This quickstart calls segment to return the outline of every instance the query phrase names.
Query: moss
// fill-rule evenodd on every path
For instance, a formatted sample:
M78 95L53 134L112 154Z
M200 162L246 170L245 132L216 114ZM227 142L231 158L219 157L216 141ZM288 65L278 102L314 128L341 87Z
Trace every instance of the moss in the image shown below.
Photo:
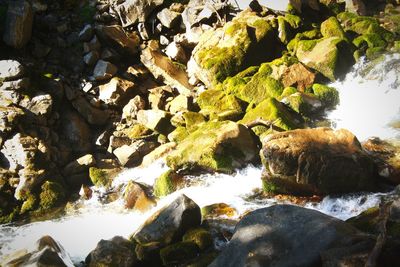
M311 106L308 102L305 101L304 96L304 95L300 93L296 93L289 96L285 99L289 105L289 107L298 113L304 116L310 116L311 114L312 107Z
M385 48L381 47L375 47L371 48L368 48L366 51L366 55L369 60L372 60L380 57L386 51Z
M386 42L382 39L381 39L379 35L375 34L366 34L358 37L353 40L353 44L358 48L360 48L366 46L370 48L379 47L384 47L386 46Z
M194 243L201 249L199 250L204 250L212 246L213 244L213 240L211 235L209 231L208 231L203 228L195 228L187 231L184 235L182 239L184 241L189 241Z
M178 189L181 185L183 181L183 177L172 170L168 170L159 177L156 180L154 184L154 195L158 197L160 197L168 195L172 193Z
M344 31L336 17L331 17L321 23L321 33L323 36L324 37L338 37L343 39L347 39Z
M277 194L281 192L282 191L279 186L278 184L277 184L273 181L262 179L262 188L265 193L270 194Z
M55 182L46 181L41 187L41 192L39 196L39 204L40 208L44 210L48 209L53 208L61 204L65 199L65 194L64 190L60 184Z
M228 94L223 91L214 89L210 89L201 93L198 98L197 102L201 110L200 112L204 115L209 116L215 116L222 119L230 119L234 120L238 118L243 114L242 103L238 98L233 95Z
M23 214L29 211L31 211L35 209L38 203L38 201L37 197L33 194L31 193L28 197L24 202L21 207L20 212L20 214Z
M293 94L298 92L298 90L294 87L286 87L282 93L280 97L280 99L285 98L283 97L287 97Z
M162 261L165 266L170 266L175 265L181 263L181 264L188 260L195 258L198 254L199 250L196 244L192 242L189 242L185 241L183 242L179 242L168 246L160 250L160 256Z
M301 27L302 25L302 21L301 17L295 15L289 14L291 13L286 13L284 18L287 23L294 29L297 29Z
M94 185L98 187L105 186L109 185L110 181L109 180L108 174L106 170L94 167L90 167L89 170L89 175L90 179Z
M185 126L188 131L191 132L197 129L198 125L205 122L205 119L203 115L199 113L195 112L187 112L183 114L183 117L185 122Z
M338 20L342 23L345 24L347 23L345 22L351 21L353 19L358 17L358 15L354 13L346 11L344 12L342 12L337 15Z
M14 208L10 213L6 213L6 212L0 210L0 224L10 223L11 222L15 220L19 216L20 212L20 208L18 207L14 207Z
M334 107L335 106L339 103L339 94L337 90L335 88L320 84L314 84L312 87L314 95L322 102L325 107L330 108Z
M180 143L181 142L189 135L189 131L184 127L180 126L178 127L168 135L168 140L172 142Z
M146 127L142 124L136 124L129 128L124 130L124 132L129 138L134 139L141 138L141 137L149 135L151 132L151 130Z
M285 19L281 16L279 16L278 19L278 30L279 34L278 36L282 43L287 44L292 38L292 33L289 25Z
M237 211L235 209L228 205L224 203L217 203L211 205L205 206L201 208L201 213L203 218L214 217L224 216L228 217L232 217L236 215L237 213Z

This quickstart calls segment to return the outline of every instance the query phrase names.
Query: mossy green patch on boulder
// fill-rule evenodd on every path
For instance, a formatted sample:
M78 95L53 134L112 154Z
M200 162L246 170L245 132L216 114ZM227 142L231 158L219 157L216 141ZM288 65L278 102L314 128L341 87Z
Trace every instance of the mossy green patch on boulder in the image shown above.
M28 197L23 203L20 210L20 213L23 214L29 211L31 211L35 209L38 203L38 199L35 195L31 193Z
M183 181L183 176L182 176L171 170L168 170L159 177L156 180L154 184L154 195L158 197L160 197L168 195L174 192L175 191L182 185Z
M386 42L380 36L376 34L365 34L359 36L353 40L353 44L358 48L363 48L361 47L365 46L369 48L380 47L384 47L386 46Z
M344 39L346 39L346 36L344 31L336 17L331 17L321 23L321 33L323 37L338 37Z
M228 172L256 159L257 155L257 146L250 131L245 126L229 121L211 121L200 125L198 129L188 135L183 141L179 143L175 150L170 153L166 160L169 167L174 170L189 169L200 169L204 170Z
M320 84L314 84L312 87L313 93L323 104L324 106L328 108L332 108L338 104L339 102L339 94L337 90L335 88Z
M61 204L65 199L65 191L62 186L58 183L56 182L46 181L41 187L41 192L39 196L39 204L40 208L44 210L48 209L53 208Z
M185 241L190 241L196 244L200 249L200 250L204 250L212 246L213 245L213 241L211 233L203 228L193 228L195 229L191 229L185 233L182 240Z
M239 118L243 114L242 103L238 98L233 95L228 94L223 91L214 89L210 89L201 93L198 98L197 102L201 110L200 112L204 115L214 118L218 118L221 120L229 119L234 120Z
M194 258L198 255L199 251L199 249L195 243L188 241L182 241L184 242L179 242L168 246L160 250L160 256L162 261L165 266L171 266L184 263L184 262Z
M116 175L118 173L119 169L105 169L94 167L90 167L89 170L89 177L93 184L98 187L107 187L111 185L113 179Z
M184 122L185 120L185 125L186 129L190 132L194 131L200 124L205 122L205 119L203 115L199 113L195 112L187 112L183 114Z
M134 125L124 130L124 132L128 137L133 139L140 138L144 136L149 135L151 132L151 130L146 127L142 124L137 123L139 124L134 124Z
M189 134L189 131L185 128L187 127L180 126L178 127L168 135L168 140L172 142L176 142L179 143L183 141Z

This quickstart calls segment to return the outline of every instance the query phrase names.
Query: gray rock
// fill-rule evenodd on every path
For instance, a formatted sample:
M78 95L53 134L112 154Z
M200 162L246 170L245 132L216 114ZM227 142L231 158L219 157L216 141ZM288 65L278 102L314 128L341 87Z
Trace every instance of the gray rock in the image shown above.
M100 26L96 26L96 32L99 37L106 42L111 46L116 47L114 48L122 54L135 55L138 51L140 43L140 39L139 35L135 32L125 32L122 27L118 25L114 25L110 26L98 25Z
M0 60L0 81L5 81L16 80L22 77L24 72L24 68L18 61L12 60Z
M131 167L136 166L140 164L144 156L151 152L156 146L156 144L151 142L146 142L142 140L140 140L130 145L124 145L114 150L113 153L117 158L122 166L127 167Z
M94 36L94 29L91 24L86 24L83 29L79 32L79 40L83 42L87 42L91 40Z
M181 15L180 13L172 11L167 8L165 8L157 14L157 17L160 21L163 26L169 29L174 28L179 22Z
M10 104L18 105L22 97L20 93L18 91L12 90L1 90L0 93L0 106L4 106L6 107L12 105Z
M129 120L136 118L136 116L139 110L141 110L145 109L146 105L146 103L144 99L140 96L138 95L136 96L128 102L128 104L124 106L122 114L122 119Z
M93 75L96 80L105 80L109 79L116 74L117 70L117 67L111 63L103 60L99 60L97 63L93 72Z
M72 102L73 107L81 114L83 118L85 118L88 123L94 125L104 125L107 121L109 117L109 113L100 109L94 107L83 97L79 97L75 99Z
M8 162L8 167L10 170L17 171L26 167L35 161L38 150L38 142L33 138L29 136L24 136L17 132L12 138L5 141L3 147L1 151L5 158Z
M100 56L98 52L96 51L92 51L88 53L84 56L83 61L84 61L86 65L91 66L92 66L99 60Z
M346 5L346 9L347 11L355 13L361 16L366 16L367 14L367 10L365 5L363 1L361 0L345 0Z
M153 131L156 131L163 134L167 134L172 131L172 127L169 120L170 116L167 112L160 110L139 110L137 116L137 121Z
M186 53L182 46L178 44L175 42L171 42L166 48L165 50L165 54L171 59L178 62L186 64L188 60Z
M83 118L76 112L72 110L67 110L62 113L60 123L60 129L59 131L62 143L65 144L70 151L78 153L86 153L90 150L91 144L91 131L89 126ZM69 161L65 162L68 163Z
M164 0L127 0L116 7L116 12L118 13L121 23L123 27L127 27L132 25L138 22L145 22L149 14L157 7L163 4Z
M282 267L297 266L321 266L321 253L331 252L340 249L368 255L375 242L373 238L360 232L348 224L335 218L328 216L316 211L294 206L286 205L276 205L271 207L257 210L248 214L240 221L236 227L234 235L227 246L216 259L211 263L210 267L224 266L228 267L239 266L278 266ZM363 264L358 266L364 266L365 261Z
M34 15L31 4L27 1L21 0L11 1L8 6L7 16L3 38L4 42L8 45L18 49L26 45L29 41L31 37L32 32L33 20Z
M140 244L144 244L152 242L158 242L163 245L167 245L172 242L180 240L185 232L191 228L194 228L200 225L201 221L201 215L199 206L191 199L184 195L180 195L167 206L163 208L154 214L132 235L130 239L134 240Z
M134 243L124 238L119 236L115 236L110 240L101 240L97 245L95 249L89 254L85 260L86 266L111 266L130 267L135 265L137 261L136 255L134 249L135 246Z

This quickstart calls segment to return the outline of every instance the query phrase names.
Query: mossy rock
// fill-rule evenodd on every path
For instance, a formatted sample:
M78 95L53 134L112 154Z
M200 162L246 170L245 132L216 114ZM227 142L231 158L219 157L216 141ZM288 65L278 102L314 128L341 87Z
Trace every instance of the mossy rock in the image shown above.
M379 35L375 34L365 34L359 36L353 40L353 44L358 48L366 47L370 48L379 47L385 47L386 45L386 43Z
M53 208L61 204L65 200L66 194L65 196L65 191L62 186L58 183L56 182L46 181L41 187L41 192L39 196L39 207L43 210L45 210Z
M359 35L370 34L377 34L382 39L386 41L386 42L390 42L394 41L394 34L388 31L384 28L380 26L379 22L376 18L359 16L352 18L348 19L343 23L346 25L345 30L353 32Z
M204 116L202 114L195 112L188 111L190 112L184 112L183 117L185 122L185 126L188 131L191 132L197 129L199 125L205 122L206 121Z
M162 261L165 266L173 266L179 264L181 264L189 260L194 258L198 255L199 251L199 249L195 243L188 241L182 241L184 242L179 242L168 246L160 250L160 256Z
M184 241L189 241L194 243L201 249L199 250L204 250L212 246L213 245L213 241L212 236L210 232L203 228L193 228L195 229L191 229L185 233L182 239Z
M212 204L201 208L201 213L203 218L216 217L222 216L231 217L237 215L237 210L230 206L224 203L215 203L217 204Z
M37 196L32 193L28 196L28 197L23 203L20 210L20 213L23 214L27 212L32 211L36 209L38 203L38 199Z
M346 35L342 27L336 17L331 17L321 23L321 33L323 37L338 37L342 39L347 39L346 36Z
M124 132L129 138L134 139L141 138L141 137L149 135L152 131L146 127L142 124L135 124L129 128L124 130Z
M287 47L288 51L293 52L295 52L297 48L299 41L304 40L310 40L319 39L323 36L322 35L319 29L314 29L312 30L311 30L303 32L296 34L295 38L294 38L288 43Z
M159 177L156 180L153 187L154 189L154 195L158 197L162 197L168 195L172 193L181 187L184 181L182 176L171 170L168 170Z
M112 180L118 172L120 170L116 169L105 169L94 167L90 167L89 170L89 177L93 184L98 187L107 187L111 185L112 181Z
M178 127L168 135L168 139L170 142L174 142L179 143L183 141L189 134L189 132L185 127L180 126Z
M286 44L292 39L293 35L291 28L289 24L285 19L283 16L279 16L278 19L278 32L279 32L278 36L282 43Z
M239 118L243 113L242 105L243 105L239 99L233 95L226 94L224 91L218 90L209 89L201 93L198 98L197 102L201 110L201 114L211 117L215 118L219 118L221 120L229 119L234 120Z
M313 93L323 104L326 108L332 108L338 104L339 104L339 94L337 90L335 88L320 84L314 84L312 87Z
M11 212L6 212L0 209L0 224L4 224L9 223L13 221L15 221L15 219L17 219L20 213L20 209L19 207L15 207Z
M368 48L366 51L366 55L369 60L373 60L381 57L386 51L386 49L382 47L374 47L372 48Z
M304 116L310 116L313 109L313 108L305 99L305 98L304 94L298 92L286 97L284 103L289 105L290 108L300 114Z
M191 170L196 169L214 171L230 172L235 168L239 168L244 164L255 160L257 156L257 146L250 131L242 125L229 121L211 121L202 124L198 129L188 135L183 141L179 143L175 150L170 153L166 160L169 167L174 170Z

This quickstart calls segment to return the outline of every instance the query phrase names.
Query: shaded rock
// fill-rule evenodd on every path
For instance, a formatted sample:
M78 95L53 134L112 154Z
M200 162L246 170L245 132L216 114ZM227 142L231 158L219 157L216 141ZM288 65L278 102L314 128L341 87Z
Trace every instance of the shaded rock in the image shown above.
M141 61L149 70L154 76L156 78L162 80L166 84L178 90L180 94L191 95L193 87L188 83L188 77L184 69L183 69L161 53L156 42L155 41L151 41L146 49L143 50L141 56Z
M99 60L100 56L98 52L96 51L91 51L85 55L83 59L83 61L84 61L86 65L91 66L92 66Z
M31 4L27 1L21 0L13 1L8 4L7 17L5 25L5 30L3 35L3 39L6 44L15 48L19 49L26 45L29 41L31 37L32 32L33 20L34 15Z
M98 25L96 28L96 32L99 37L103 39L111 45L109 46L113 46L119 51L123 54L133 55L137 53L140 43L140 38L136 32L125 32L122 27L118 25L106 26L102 25Z
M136 118L137 114L139 111L140 110L144 110L146 106L146 102L145 101L141 96L137 95L128 102L129 103L125 105L122 112L122 119L129 120Z
M257 155L257 146L249 129L242 125L229 121L213 121L202 124L199 128L188 135L183 141L179 143L175 150L168 155L167 160L167 165L174 170L187 169L198 169L218 171L230 171L256 159Z
M167 245L172 243L181 239L185 232L191 228L199 226L201 222L201 215L199 206L189 198L184 195L181 195L168 205L164 207L153 215L132 235L130 239L134 240L140 244L144 244L152 242L157 242L163 245Z
M171 11L170 9L166 8L162 9L157 15L157 17L160 21L163 26L169 29L170 29L176 26L179 21L181 14L177 12Z
M163 4L164 0L128 0L123 3L115 7L118 14L123 27L127 27L138 22L144 22L150 13L157 7Z
M94 34L94 29L92 25L88 24L86 25L85 25L83 29L79 32L79 40L83 42L87 42L91 40L93 38Z
M171 42L165 49L165 54L171 59L178 62L182 63L186 63L188 60L186 53L183 47L175 42Z
M156 146L156 144L152 142L146 142L142 140L140 140L130 145L124 145L115 149L113 153L117 158L122 166L129 167L131 167L140 164L141 161L144 156L153 150Z
M184 242L179 242L168 246L160 250L160 256L163 263L166 266L177 264L181 263L194 258L198 255L199 251L199 249L196 244L190 241L182 241Z
M4 81L1 83L0 84L0 90L3 91L16 91L22 89L28 89L30 85L30 79L25 77L17 80L11 81Z
M97 245L95 249L86 257L85 262L88 266L92 267L99 266L113 266L130 267L135 265L138 260L137 259L135 253L135 244L132 242L124 238L119 236L115 236L110 240L101 240Z
M85 118L88 123L95 125L104 125L107 121L109 117L109 113L100 109L93 107L84 97L80 97L72 101L72 104L75 109Z
M117 67L111 63L103 60L99 60L97 63L93 72L93 75L96 80L105 80L109 79L116 74L117 70Z
M73 267L74 265L68 255L64 248L56 241L52 237L48 236L44 236L36 242L35 246L32 251L21 251L16 255L20 255L16 257L11 257L11 259L7 259L5 263L3 262L6 266L50 266L60 266Z
M130 96L134 95L136 87L135 83L128 80L123 79L116 77L114 77L107 83L99 86L99 99L106 103L106 104L118 106L120 104L126 101Z
M182 239L184 241L188 241L192 242L196 244L200 250L204 250L212 246L213 244L213 239L211 233L203 228L193 228L186 232Z
M136 210L143 212L144 212L150 209L156 205L156 203L153 199L149 197L142 185L139 184L132 181L130 181L127 185L124 191L123 196L124 201L125 205L125 208Z
M154 131L156 131L163 134L167 134L172 131L172 127L169 120L170 115L166 112L161 110L140 110L137 114L137 121L142 124L146 127Z
M26 108L28 110L34 114L40 116L38 115L48 116L51 114L53 106L53 100L50 94L41 94L36 96L31 99L26 103L25 104L22 100L21 102L21 106Z
M92 154L87 154L71 162L63 168L63 175L66 176L72 176L70 175L86 172L88 171L88 169L96 164L96 161Z
M18 61L12 60L0 60L0 78L1 82L6 81L15 80L19 78L21 78L24 73L24 68Z
M335 131L328 128L317 128L313 129L302 129L269 135L263 141L263 148L261 154L263 163L265 167L263 180L264 186L264 190L275 193L298 194L304 195L311 194L321 194L355 192L367 190L374 190L376 179L375 166L371 158L365 153L356 137L348 131L343 129Z
M321 254L330 252L334 254L335 250L341 249L349 253L362 253L364 257L359 264L363 265L374 244L374 239L364 234L342 221L313 210L287 205L276 205L271 207L261 209L251 212L242 218L236 227L234 235L227 246L215 260L211 263L210 267L224 266L317 266L321 264Z
M91 42L85 42L83 45L83 52L85 53L89 53L91 51L95 51L99 52L101 48L101 44L96 35L89 41Z

